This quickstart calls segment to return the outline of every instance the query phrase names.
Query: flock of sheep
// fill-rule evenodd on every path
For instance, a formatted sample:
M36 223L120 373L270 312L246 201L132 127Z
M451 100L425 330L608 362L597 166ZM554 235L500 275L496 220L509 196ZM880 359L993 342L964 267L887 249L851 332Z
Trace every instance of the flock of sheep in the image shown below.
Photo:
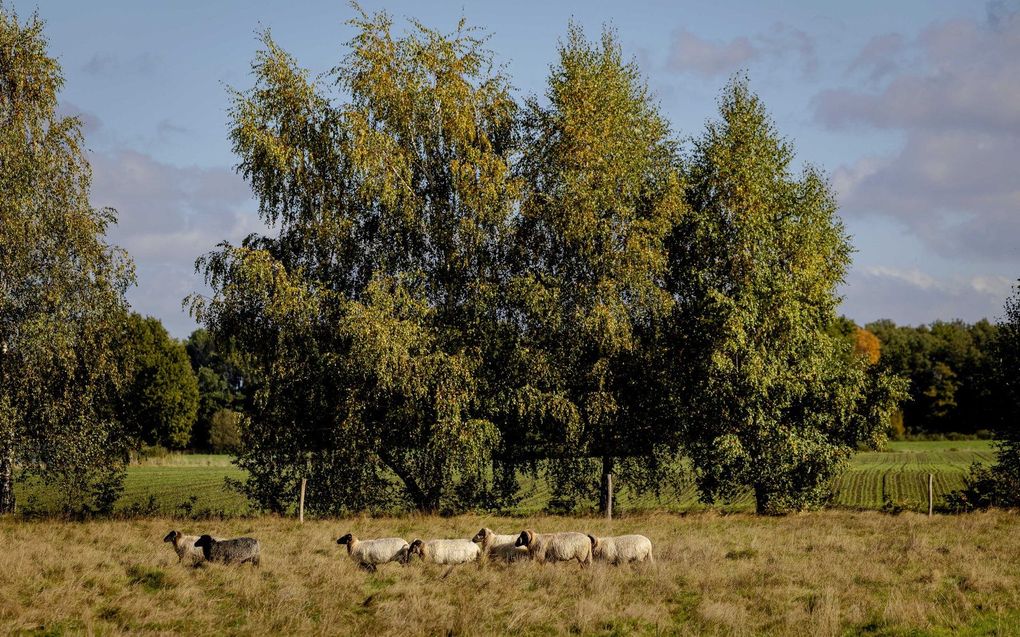
M611 537L599 537L576 532L564 532L541 534L526 529L518 535L500 535L484 527L471 539L416 539L410 543L401 538L388 538L361 540L349 533L339 538L337 544L346 546L348 554L362 569L373 571L381 564L396 562L406 565L415 555L424 561L445 565L453 565L489 559L511 562L528 559L543 563L576 560L583 568L596 561L618 564L632 562L654 562L651 541L643 535L627 535ZM191 536L171 530L163 540L171 543L181 561L199 562L204 561L238 564L250 563L258 567L260 559L260 544L255 538L218 539L207 535Z

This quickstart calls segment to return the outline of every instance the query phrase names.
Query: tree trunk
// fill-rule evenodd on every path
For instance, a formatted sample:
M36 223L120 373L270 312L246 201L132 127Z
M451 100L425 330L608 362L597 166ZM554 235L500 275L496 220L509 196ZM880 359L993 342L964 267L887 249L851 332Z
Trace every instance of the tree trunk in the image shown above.
M771 509L771 492L769 492L763 484L754 484L754 491L756 510L756 514L761 515L769 515L773 513Z
M14 455L13 436L7 436L7 440L4 440L4 444L0 448L0 515L15 513L14 472Z
M614 458L610 456L603 456L602 461L602 473L600 489L599 508L601 514L606 515L610 509L612 496L607 476L613 473L614 465Z
M409 471L390 454L384 451L379 451L379 456L386 465L390 467L402 482L416 509L421 512L428 513L433 513L438 510L441 492L426 493L419 485Z

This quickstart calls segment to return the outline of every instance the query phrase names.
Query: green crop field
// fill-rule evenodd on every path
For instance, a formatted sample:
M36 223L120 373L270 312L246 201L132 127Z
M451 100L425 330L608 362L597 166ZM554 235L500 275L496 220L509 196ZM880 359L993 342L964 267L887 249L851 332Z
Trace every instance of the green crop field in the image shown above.
M857 453L849 470L835 482L836 506L854 509L879 509L888 500L902 507L919 511L926 509L928 473L933 473L936 503L949 492L962 486L964 477L973 462L990 463L995 455L989 441L891 442L884 451ZM124 492L117 505L117 511L169 515L220 514L230 516L249 512L245 499L227 487L225 478L242 479L245 473L230 463L230 457L219 455L176 454L132 465L128 470ZM679 491L668 491L659 495L636 495L623 488L617 494L617 512L658 510L675 511L698 511L707 508L698 501L693 485ZM524 476L521 481L521 501L514 514L533 515L545 509L551 495L545 480ZM37 486L22 484L18 494L21 509L30 512L46 512L52 505L54 495ZM749 494L721 506L725 512L749 511L753 504Z

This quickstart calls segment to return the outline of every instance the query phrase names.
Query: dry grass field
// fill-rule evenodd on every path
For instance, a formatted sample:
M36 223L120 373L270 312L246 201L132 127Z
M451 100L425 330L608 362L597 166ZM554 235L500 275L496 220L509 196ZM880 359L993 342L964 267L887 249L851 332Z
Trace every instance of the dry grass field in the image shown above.
M377 635L732 634L817 635L1020 634L1020 516L1004 512L928 518L910 513L892 517L875 512L834 511L773 518L706 513L693 515L645 514L609 522L593 518L530 518L450 517L362 518L305 523L271 517L202 522L157 519L86 522L0 520L0 632L18 634L354 634ZM349 530L362 537L468 537L484 524L504 533L529 527L542 531L575 529L599 534L646 533L656 545L656 564L625 567L523 564L478 566L384 565L374 575L358 570L334 540ZM162 537L170 528L228 536L251 535L262 540L262 567L182 566Z

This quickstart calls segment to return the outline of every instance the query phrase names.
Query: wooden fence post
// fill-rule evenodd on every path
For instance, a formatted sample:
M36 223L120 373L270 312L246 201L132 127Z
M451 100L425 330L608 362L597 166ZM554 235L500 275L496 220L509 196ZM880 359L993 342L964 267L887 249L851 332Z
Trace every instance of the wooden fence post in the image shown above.
M607 499L606 504L606 516L608 520L612 520L613 506L613 496L612 473L606 473L606 495Z
M928 515L930 518L933 514L933 474L929 473L928 478Z
M307 479L302 477L301 484L300 492L299 509L299 522L303 524L304 510L304 506L306 487Z

